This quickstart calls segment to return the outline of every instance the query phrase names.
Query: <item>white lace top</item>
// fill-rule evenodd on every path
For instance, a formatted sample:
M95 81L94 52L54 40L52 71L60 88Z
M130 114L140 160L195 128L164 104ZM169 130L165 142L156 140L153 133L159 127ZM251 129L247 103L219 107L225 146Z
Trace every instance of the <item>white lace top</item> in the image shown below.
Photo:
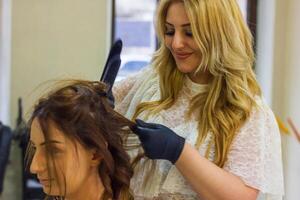
M280 133L276 121L272 112L262 99L257 98L257 101L261 108L253 110L249 119L239 131L232 145L228 155L228 160L225 164L224 169L234 174L242 179L246 185L260 190L260 199L268 199L277 200L282 199L283 191L283 182L282 165ZM152 200L156 199L163 200L190 200L199 199L195 193L181 174L170 162L162 160L156 160L142 159L139 164L131 182L131 186L136 200ZM158 100L160 96L159 81L158 75L152 67L149 67L135 75L116 83L113 89L116 102L116 110L131 120L137 105L142 102ZM197 123L193 118L188 121L184 120L190 100L193 95L207 90L209 86L194 83L186 76L183 88L176 103L169 109L165 110L154 116L151 116L145 121L162 124L170 128L179 135L185 138L188 143L195 145L198 132ZM210 139L209 135L199 149L199 152L203 157ZM128 144L136 145L140 143L137 137L132 137L128 139ZM213 160L214 154L214 148L211 149L208 159ZM137 118L145 119L145 114L141 113ZM136 155L136 152L129 152L132 156Z

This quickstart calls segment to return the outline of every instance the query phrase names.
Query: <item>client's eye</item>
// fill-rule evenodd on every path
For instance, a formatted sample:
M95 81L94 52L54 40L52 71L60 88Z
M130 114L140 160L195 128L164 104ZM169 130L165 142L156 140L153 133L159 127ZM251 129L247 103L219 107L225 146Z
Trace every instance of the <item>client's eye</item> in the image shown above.
M62 153L63 153L65 152L61 149L55 147L52 149L53 153L57 154Z
M64 153L64 150L61 148L57 147L53 145L48 145L49 150L53 153L54 156L59 155Z

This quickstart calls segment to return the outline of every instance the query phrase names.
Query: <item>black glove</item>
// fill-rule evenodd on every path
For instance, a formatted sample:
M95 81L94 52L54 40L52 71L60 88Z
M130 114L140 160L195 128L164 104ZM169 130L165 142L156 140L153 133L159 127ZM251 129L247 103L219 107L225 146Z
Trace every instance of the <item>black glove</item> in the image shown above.
M174 164L178 159L183 149L185 143L185 139L179 136L169 128L160 124L148 123L138 119L136 119L136 126L131 128L134 133L138 136L141 142L143 148L145 152L145 155L151 159L161 159L168 160Z

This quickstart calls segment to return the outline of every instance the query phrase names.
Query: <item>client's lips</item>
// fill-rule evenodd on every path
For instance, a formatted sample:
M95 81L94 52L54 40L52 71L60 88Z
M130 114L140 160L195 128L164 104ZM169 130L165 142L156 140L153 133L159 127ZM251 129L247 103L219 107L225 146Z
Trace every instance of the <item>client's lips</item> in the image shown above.
M50 184L51 180L49 179L39 179L39 181L42 185L47 186Z

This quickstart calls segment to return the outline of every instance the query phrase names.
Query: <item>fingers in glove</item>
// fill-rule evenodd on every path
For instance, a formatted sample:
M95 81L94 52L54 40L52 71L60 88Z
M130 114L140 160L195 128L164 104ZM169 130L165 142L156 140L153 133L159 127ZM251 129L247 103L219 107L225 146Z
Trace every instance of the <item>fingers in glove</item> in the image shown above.
M148 138L149 133L149 129L147 128L141 127L136 125L132 127L131 126L131 130L139 137L141 141L147 140Z
M153 129L157 129L159 126L159 124L151 123L144 122L143 120L137 119L135 120L137 125L141 127Z

